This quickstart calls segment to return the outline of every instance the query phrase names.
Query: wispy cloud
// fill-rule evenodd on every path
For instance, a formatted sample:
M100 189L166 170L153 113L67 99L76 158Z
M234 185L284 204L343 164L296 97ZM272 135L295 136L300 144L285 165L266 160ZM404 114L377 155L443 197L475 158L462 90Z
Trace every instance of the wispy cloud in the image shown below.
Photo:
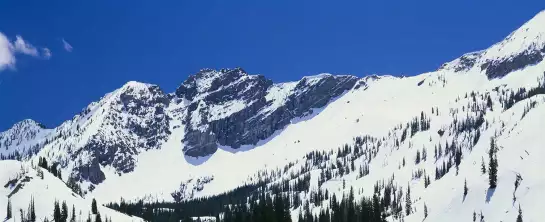
M68 52L72 52L73 48L65 39L62 39L63 46L66 51Z
M39 56L38 49L33 46L25 41L21 36L17 35L16 38L15 42L12 44L14 51L15 52L37 57Z
M4 34L0 32L0 72L8 68L15 69L16 59L15 54L21 54L28 55L34 57L48 59L51 57L51 51L47 48L43 48L40 50L24 40L21 36L16 36L15 42L10 41Z
M44 58L49 59L52 55L51 51L47 48L42 48L42 54Z

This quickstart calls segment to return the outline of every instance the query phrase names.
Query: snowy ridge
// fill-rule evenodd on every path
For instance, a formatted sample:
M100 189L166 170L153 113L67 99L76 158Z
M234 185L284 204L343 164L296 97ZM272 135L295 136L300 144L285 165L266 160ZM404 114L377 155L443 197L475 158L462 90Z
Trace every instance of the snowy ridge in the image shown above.
M451 62L443 64L440 69L445 69L454 70L455 72L468 71L471 69L484 71L490 79L495 78L502 77L513 71L524 68L529 65L534 65L541 61L545 54L545 29L542 24L545 22L545 11L542 11L524 24L518 29L514 31L503 40L497 43L485 50L478 51L465 54Z
M540 12L530 20L520 27L520 28L513 32L502 41L494 45L486 50L483 54L483 60L496 60L504 58L511 57L522 52L530 50L543 50L545 46L545 26L542 24L545 24L545 10Z
M0 162L0 180L3 184L0 188L0 214L5 217L9 198L11 205L13 218L6 220L10 222L15 221L21 221L19 210L28 211L31 198L33 198L35 203L35 208L37 221L43 221L44 218L52 219L53 205L55 201L65 201L69 209L71 217L72 207L76 210L76 219L79 221L85 221L91 214L91 199L85 199L75 194L61 181L52 175L44 169L39 169L31 166L27 163L23 163L16 161L6 160ZM103 219L110 218L114 221L144 221L141 219L123 214L102 206L99 204L98 209ZM91 219L94 221L94 214ZM43 175L43 178L39 175Z
M17 123L11 128L6 131L0 133L0 155L6 156L13 155L23 155L29 153L34 153L38 151L38 145L40 142L44 143L44 138L52 131L46 128L42 125L38 123L33 120L27 119Z

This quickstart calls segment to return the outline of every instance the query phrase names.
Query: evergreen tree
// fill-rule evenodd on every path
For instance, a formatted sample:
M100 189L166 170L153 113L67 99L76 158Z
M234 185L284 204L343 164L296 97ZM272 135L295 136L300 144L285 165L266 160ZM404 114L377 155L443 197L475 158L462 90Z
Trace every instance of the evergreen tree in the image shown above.
M95 219L95 221L93 222L102 222L101 216L100 213L97 212Z
M373 213L373 220L376 221L382 221L381 218L381 212L382 208L380 206L380 202L379 198L377 194L376 193L373 197L372 205ZM338 221L340 221L339 219Z
M6 220L7 219L11 219L12 217L12 210L11 199L8 199L7 210Z
M68 216L68 209L67 205L65 201L63 201L61 211L61 222L67 222Z
M410 194L410 186L407 187L406 202L406 214L407 216L411 214L412 212L412 206Z
M422 160L425 161L427 160L427 150L424 146L422 152Z
M30 205L29 214L30 214L29 219L31 222L35 222L36 221L36 217L35 208L34 198L32 196Z
M497 150L494 138L492 138L491 141L490 149L489 154L489 184L491 189L496 188L497 184L497 163L496 150Z
M484 161L484 157L482 157L481 170L482 174L485 174L486 172L486 166Z
M464 182L464 198L465 198L468 192L467 182L467 178Z
M92 214L97 214L98 212L96 200L93 198L92 203Z
M354 192L353 187L351 187L347 203L348 204L347 215L347 221L355 221L356 211L355 212L354 199Z
M456 149L455 152L455 156L456 172L457 176L459 171L459 166L461 162L462 157L462 153L461 149Z
M88 217L86 221L87 222L92 222L91 219L90 213L89 215L88 213Z
M428 209L426 204L424 204L424 218L427 218L428 214Z
M520 205L519 206L518 215L516 221L517 222L523 222L522 213L522 211Z
M56 200L54 204L54 209L53 218L54 222L61 222L61 210L59 204L58 200L57 202Z
M23 210L24 209L19 209L20 211L20 221L23 222L27 222L27 218L25 218L24 214L25 214Z
M76 216L75 207L73 204L73 207L71 217L70 222L76 222Z

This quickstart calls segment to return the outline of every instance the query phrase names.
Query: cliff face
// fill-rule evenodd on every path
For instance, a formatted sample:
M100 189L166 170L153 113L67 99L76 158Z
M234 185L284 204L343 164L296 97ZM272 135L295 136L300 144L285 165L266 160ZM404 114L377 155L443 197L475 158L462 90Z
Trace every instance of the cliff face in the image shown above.
M258 141L267 139L275 132L290 123L292 119L312 113L312 109L324 107L331 99L340 95L354 86L358 79L352 76L335 76L326 74L304 78L297 82L274 84L270 80L258 75L249 75L241 69L225 69L220 71L210 70L203 70L195 75L190 77L175 91L178 98L190 101L183 120L186 126L184 142L184 150L186 155L194 157L205 156L212 154L217 150L218 146L227 146L237 149L244 145L255 145Z

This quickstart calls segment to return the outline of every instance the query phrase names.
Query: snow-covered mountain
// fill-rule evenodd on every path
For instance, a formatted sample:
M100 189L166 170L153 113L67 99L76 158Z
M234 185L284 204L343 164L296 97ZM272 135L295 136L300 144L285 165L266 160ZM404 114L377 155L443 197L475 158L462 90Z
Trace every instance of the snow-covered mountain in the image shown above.
M85 195L104 202L135 199L177 201L220 194L246 184L264 183L272 186L286 182L291 184L302 178L310 178L310 186L301 191L289 191L308 201L313 191L326 190L339 196L355 187L358 197L373 196L376 184L381 193L390 188L401 190L411 189L413 213L405 217L404 221L422 221L424 204L429 208L428 221L449 221L472 220L474 212L483 215L487 221L502 221L515 220L519 204L524 212L525 221L540 221L545 215L540 209L540 200L545 198L545 180L539 173L539 169L545 166L541 128L545 123L545 11L537 15L503 40L487 49L466 54L441 66L438 70L410 77L370 76L359 78L348 75L321 74L286 83L274 83L261 75L252 75L239 68L218 70L204 69L186 79L174 93L166 94L156 85L131 82L91 104L80 113L54 129L45 129L34 121L26 120L0 135L0 154L28 162L43 157L49 162L59 163L64 181L75 181L81 185ZM492 138L497 147L498 173L498 188L489 189L487 173L481 173L481 164L488 166ZM315 213L329 203L318 204L312 199ZM464 184L467 180L468 194L463 195ZM405 198L394 193L392 199ZM400 220L392 215L387 220ZM296 215L300 209L296 208L291 210Z
M12 127L8 130L0 133L0 155L4 156L13 155L19 155L32 153L31 155L39 151L38 147L32 146L37 143L46 138L50 130L44 129L46 128L42 124L38 123L33 120L28 119L19 122Z
M0 213L2 216L2 221L10 222L21 221L20 213L22 209L25 219L30 211L32 199L37 221L42 221L46 218L53 220L53 215L54 203L57 201L62 204L64 202L68 208L69 219L73 216L78 221L84 221L88 218L96 219L96 215L92 213L92 200L83 198L77 194L73 193L62 181L48 172L34 166L30 164L12 160L0 161L0 181L2 181L2 187L0 187ZM99 203L97 206L98 212L104 220L107 218L116 221L143 221L142 219L126 215L104 207ZM8 204L13 217L4 220L4 216L7 214Z

